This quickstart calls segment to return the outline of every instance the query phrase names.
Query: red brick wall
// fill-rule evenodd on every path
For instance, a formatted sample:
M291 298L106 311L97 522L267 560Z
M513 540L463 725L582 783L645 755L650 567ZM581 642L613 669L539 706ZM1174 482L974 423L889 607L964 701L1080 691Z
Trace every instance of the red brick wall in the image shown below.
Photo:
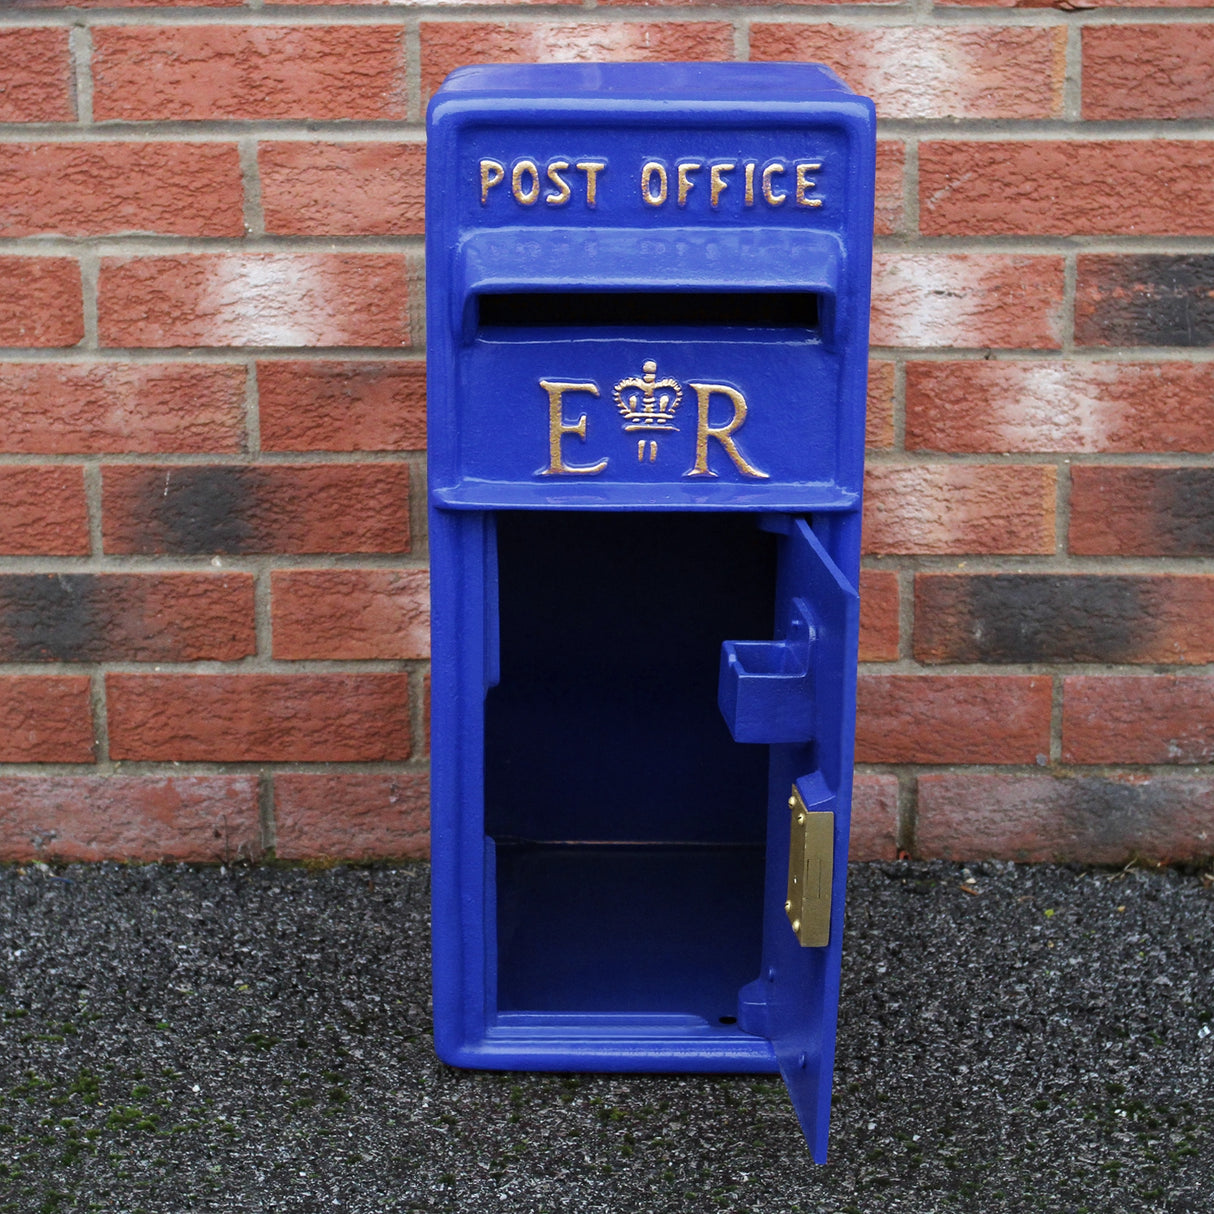
M15 858L401 857L426 851L427 604L421 231L424 103L448 69L467 61L563 59L822 59L876 101L881 114L855 843L857 854L1105 860L1214 854L1214 172L1214 12L1201 4L911 0L863 5L662 2L444 3L200 0L7 0L0 14L0 857Z

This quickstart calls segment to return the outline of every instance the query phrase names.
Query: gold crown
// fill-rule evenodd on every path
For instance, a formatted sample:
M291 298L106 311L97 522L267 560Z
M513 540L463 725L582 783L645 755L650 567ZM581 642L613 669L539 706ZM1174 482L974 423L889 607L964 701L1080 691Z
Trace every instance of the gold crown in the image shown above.
M672 378L656 379L656 361L648 360L643 365L643 376L625 378L614 386L614 401L627 423L624 427L625 431L678 430L673 424L674 414L680 403L682 395L681 385Z

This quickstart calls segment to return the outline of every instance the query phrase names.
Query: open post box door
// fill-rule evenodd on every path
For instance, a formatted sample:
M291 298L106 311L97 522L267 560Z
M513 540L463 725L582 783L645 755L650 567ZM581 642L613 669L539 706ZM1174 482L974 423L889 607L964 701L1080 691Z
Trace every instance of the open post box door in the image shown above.
M872 105L809 64L480 67L453 73L430 105L427 201L428 432L432 601L432 800L435 1040L440 1057L454 1065L518 1069L783 1072L816 1158L824 1159L837 1002L853 737L858 571L874 157Z

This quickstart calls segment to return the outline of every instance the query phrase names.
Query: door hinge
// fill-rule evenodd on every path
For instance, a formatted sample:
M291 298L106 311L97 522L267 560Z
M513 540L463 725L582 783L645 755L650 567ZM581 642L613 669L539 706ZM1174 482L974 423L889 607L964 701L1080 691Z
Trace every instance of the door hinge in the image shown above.
M830 811L809 811L794 784L788 803L791 815L790 850L786 913L800 944L806 947L823 947L829 943L834 839L834 813Z

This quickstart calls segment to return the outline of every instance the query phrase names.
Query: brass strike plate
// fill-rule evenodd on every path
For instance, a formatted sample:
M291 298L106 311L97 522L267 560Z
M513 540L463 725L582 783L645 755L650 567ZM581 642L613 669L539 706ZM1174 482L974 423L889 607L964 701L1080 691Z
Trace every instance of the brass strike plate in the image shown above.
M822 947L829 944L834 832L834 813L829 811L809 811L795 785L788 802L791 813L790 853L786 911L791 925L801 946Z

